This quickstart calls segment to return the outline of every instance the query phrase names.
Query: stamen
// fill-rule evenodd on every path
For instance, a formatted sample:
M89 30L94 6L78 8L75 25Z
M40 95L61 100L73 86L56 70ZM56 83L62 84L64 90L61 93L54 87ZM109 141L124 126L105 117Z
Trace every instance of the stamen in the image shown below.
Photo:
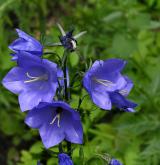
M31 76L28 72L26 73L27 77L28 77L32 79L36 78L38 77Z
M53 119L50 123L51 124L55 124L53 123L57 120L55 119L58 119L57 124L60 129L60 113L58 113Z
M46 80L44 81L48 80L48 75L46 74L43 75L38 77L34 76L32 76L27 72L26 74L29 79L30 77L30 80L27 80L23 82L25 83L29 83L39 81Z
M125 90L120 90L119 93L123 95L125 95L129 93Z
M107 87L112 87L114 85L113 82L109 81L110 80L100 79L94 78L95 81Z

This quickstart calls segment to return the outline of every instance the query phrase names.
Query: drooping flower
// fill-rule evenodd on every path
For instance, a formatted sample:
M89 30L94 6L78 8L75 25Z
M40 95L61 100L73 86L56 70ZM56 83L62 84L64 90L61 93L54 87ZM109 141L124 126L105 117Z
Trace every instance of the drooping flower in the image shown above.
M81 32L74 36L73 35L73 30L70 31L66 33L60 24L57 24L62 36L60 36L60 42L58 43L53 44L53 47L55 44L55 46L59 45L57 46L62 46L66 49L72 52L73 51L75 50L77 46L77 42L76 39L77 39L86 33L86 31Z
M122 76L120 72L122 70L126 63L127 62L119 59L108 59L110 60L102 61L95 61L91 68L89 70L85 75L83 79L83 85L90 95L94 103L101 108L106 110L110 110L112 108L112 104L118 107L119 108L129 112L133 112L134 110L133 108L137 106L138 105L126 99L126 97L129 93L133 85L132 81L127 78L126 76Z
M19 29L16 29L16 30L18 34L19 38L14 41L13 42L9 47L10 49L16 53L18 53L20 51L24 51L29 53L33 55L40 56L38 57L42 56L43 52L43 47L40 43L39 41L38 41L34 38L24 32Z
M60 153L58 156L58 161L59 165L73 165L73 161L71 159L68 155L64 153Z
M49 148L56 145L60 143L61 141L66 140L72 143L76 143L81 144L83 140L83 132L82 125L80 120L80 116L78 112L73 110L67 103L60 101L54 101L56 102L48 103L43 102L39 104L39 105L29 112L26 118L25 123L30 127L38 129L43 143L46 148Z
M48 60L44 59L43 60L38 57L25 52L19 52L21 53L17 54L18 58L17 63L19 65L10 70L8 74L3 79L2 83L7 89L16 94L19 94L19 101L20 107L22 111L29 110L36 106L41 102L50 102L52 101L58 86L57 75L57 65L54 63Z
M115 159L111 159L110 163L108 164L111 165L123 165L123 164L119 162L119 161Z

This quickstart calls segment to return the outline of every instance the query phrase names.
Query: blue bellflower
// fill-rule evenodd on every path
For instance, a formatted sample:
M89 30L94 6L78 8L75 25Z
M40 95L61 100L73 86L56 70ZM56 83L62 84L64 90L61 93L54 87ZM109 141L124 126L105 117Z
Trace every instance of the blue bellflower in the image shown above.
M60 24L57 24L59 29L61 33L60 40L60 42L58 43L53 44L53 46L62 46L66 49L72 52L73 50L74 52L77 47L77 43L76 39L77 39L86 33L86 31L81 32L74 36L73 35L73 30L70 31L66 33Z
M16 94L19 94L19 101L20 107L22 111L29 110L36 106L41 102L51 102L56 92L57 86L58 88L57 73L57 65L54 63L48 60L44 59L43 60L36 56L32 56L31 54L24 52L19 52L21 53L17 54L18 58L17 62L18 66L12 68L9 72L4 78L2 82L2 83L7 89Z
M101 61L95 61L91 68L88 71L85 75L83 79L83 85L90 95L94 103L101 108L106 110L110 110L112 108L112 104L125 111L131 112L135 112L133 108L137 106L138 105L126 99L126 97L129 93L133 85L132 81L125 76L122 76L120 72L122 70L126 63L125 61L118 59L110 59L105 61L99 60Z
M81 144L83 140L83 132L82 125L80 120L80 116L78 112L73 110L67 103L60 101L54 101L56 102L49 103L43 102L39 104L39 105L29 112L26 118L25 123L30 127L38 129L43 143L46 148L49 148L54 146L60 143L61 141L66 140L72 143L76 143Z
M60 153L58 156L58 161L59 165L73 165L73 161L71 159L68 155L64 153Z
M40 43L39 41L38 41L34 38L24 32L19 29L16 29L16 30L18 34L19 38L14 41L9 47L10 49L16 53L20 51L24 51L29 53L33 55L40 56L38 57L42 56L43 52L43 47ZM14 58L14 54L12 54L13 56L13 60L15 60Z
M112 159L109 164L110 165L124 165L118 161L119 160L113 159Z

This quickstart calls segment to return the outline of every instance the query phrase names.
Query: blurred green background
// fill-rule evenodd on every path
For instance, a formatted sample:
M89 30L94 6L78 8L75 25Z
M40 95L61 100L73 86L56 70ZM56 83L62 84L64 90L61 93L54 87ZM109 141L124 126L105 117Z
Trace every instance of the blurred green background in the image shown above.
M160 0L60 0L0 0L0 80L16 64L10 61L11 57L8 55L11 53L7 46L17 37L15 32L15 28L19 28L36 37L45 43L54 42L58 41L59 32L55 23L60 22L65 29L75 28L75 33L85 30L87 30L87 34L82 37L78 42L78 48L76 53L71 54L69 61L71 78L77 70L83 70L90 65L91 60L112 58L115 57L125 59L128 63L124 71L133 81L135 85L130 95L130 99L138 103L137 112L133 114L120 112L115 109L111 112L100 110L91 102L89 97L85 98L84 102L82 103L81 110L83 110L84 142L84 146L75 146L73 158L76 165L106 165L107 154L110 154L121 161L125 165L160 165L160 82ZM18 104L17 97L5 89L0 84L0 165L36 165L36 159L47 159L47 165L52 165L57 164L57 159L42 151L43 147L37 131L29 128L24 123L25 113L21 113ZM81 93L79 87L72 90L72 99L71 103L72 107L76 108L79 97L86 94L84 89ZM63 49L59 48L53 48L53 51L62 54ZM52 56L51 59L56 61L56 58ZM52 151L57 150L56 146Z

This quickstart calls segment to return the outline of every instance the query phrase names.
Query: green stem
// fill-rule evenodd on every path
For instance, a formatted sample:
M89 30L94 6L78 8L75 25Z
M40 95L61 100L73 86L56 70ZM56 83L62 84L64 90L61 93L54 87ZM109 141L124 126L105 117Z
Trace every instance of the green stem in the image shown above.
M59 143L59 147L58 145L59 149L59 153L63 153L63 150L62 143Z
M65 50L63 55L62 64L62 68L64 76L64 98L66 102L67 100L67 103L69 99L68 96L67 82L67 57L69 52L66 50Z
M62 62L62 68L64 76L64 98L67 103L69 100L69 95L68 91L69 93L67 86L67 58L69 54L70 53L66 50L65 50L63 55ZM67 151L69 156L71 157L72 153L71 149L72 147L70 142L67 142Z
M70 142L67 142L67 151L69 156L72 157L72 147Z

